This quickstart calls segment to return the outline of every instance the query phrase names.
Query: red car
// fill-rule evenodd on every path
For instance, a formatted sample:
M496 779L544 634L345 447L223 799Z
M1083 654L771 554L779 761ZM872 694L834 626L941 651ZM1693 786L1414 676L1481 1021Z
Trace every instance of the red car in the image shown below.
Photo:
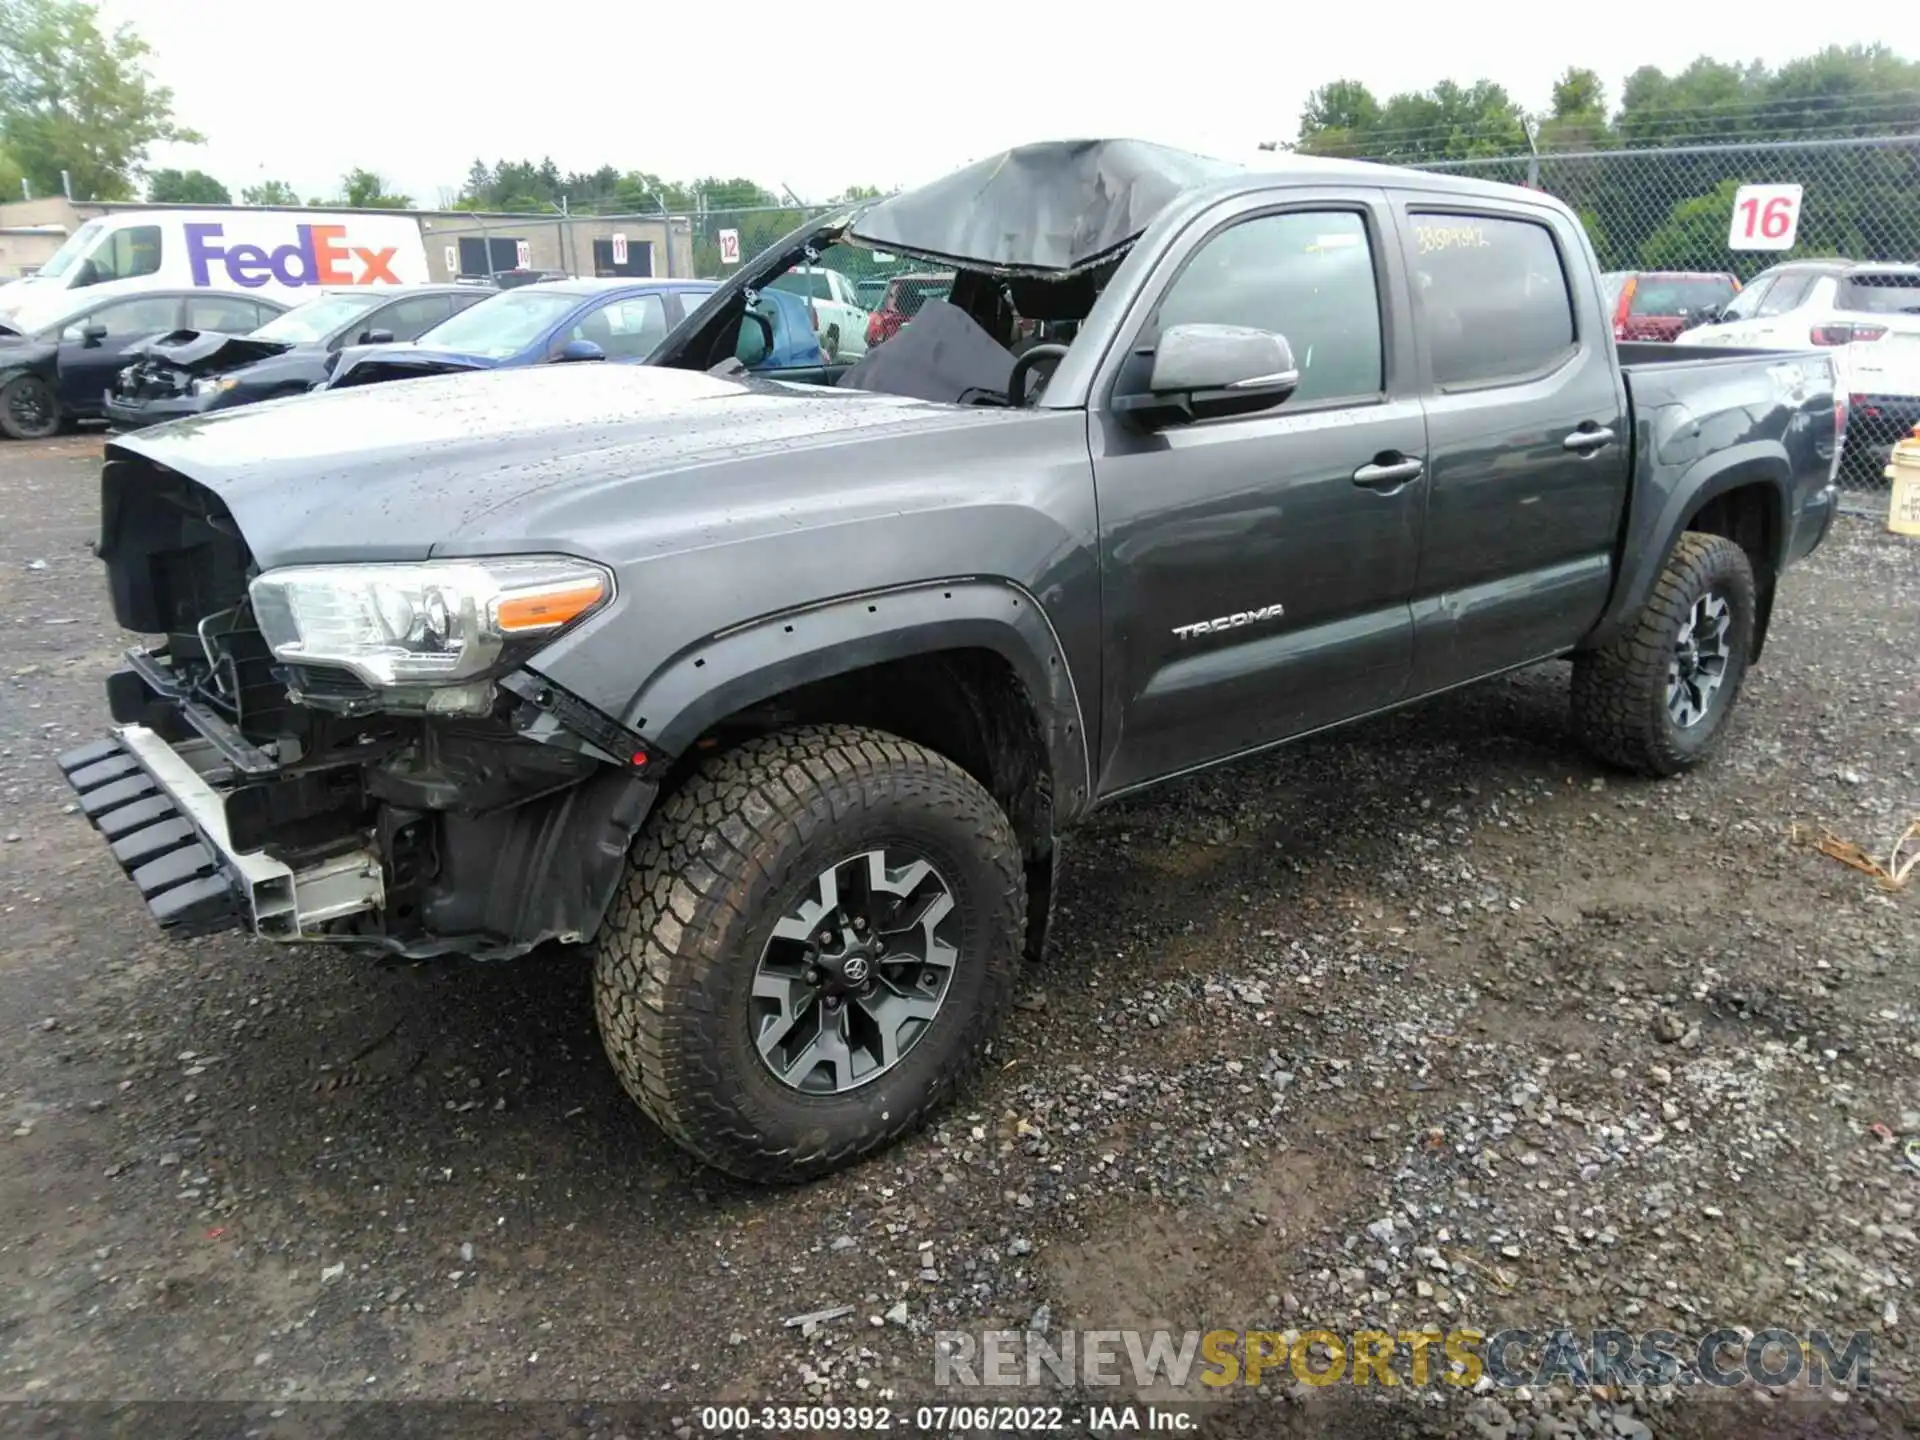
M866 333L867 347L877 346L897 334L928 299L945 299L955 278L952 273L914 273L895 276L888 284L880 305L870 315Z
M1645 271L1610 272L1602 276L1612 312L1614 336L1620 340L1673 342L1688 328L1703 323L1727 304L1742 289L1736 277L1726 273Z

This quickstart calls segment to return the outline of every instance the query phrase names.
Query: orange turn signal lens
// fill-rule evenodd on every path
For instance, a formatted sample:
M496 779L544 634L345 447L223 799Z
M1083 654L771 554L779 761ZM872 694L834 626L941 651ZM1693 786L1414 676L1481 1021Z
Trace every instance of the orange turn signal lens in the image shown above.
M607 598L608 588L604 579L592 578L546 588L513 592L501 597L494 606L494 624L499 631L507 634L550 629L567 624L601 604Z

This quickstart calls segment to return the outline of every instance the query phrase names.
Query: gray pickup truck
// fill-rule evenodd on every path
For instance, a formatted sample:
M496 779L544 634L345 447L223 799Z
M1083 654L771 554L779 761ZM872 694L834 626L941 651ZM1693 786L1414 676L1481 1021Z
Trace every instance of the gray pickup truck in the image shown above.
M1615 345L1592 250L1570 210L1540 193L1411 171L1302 159L1259 173L1128 141L1033 145L795 233L690 314L646 365L580 364L406 382L274 402L115 439L105 452L100 549L119 623L150 638L107 681L113 733L60 765L162 926L418 956L516 957L553 941L592 946L599 1030L626 1089L667 1134L722 1170L768 1182L816 1176L879 1149L931 1114L986 1049L1050 918L1059 837L1096 807L1149 785L1551 657L1573 658L1572 731L1604 762L1652 776L1684 771L1710 752L1763 645L1778 577L1828 532L1844 410L1827 356ZM772 340L759 289L798 263L865 275L886 264L953 276L952 291L856 360L746 378Z

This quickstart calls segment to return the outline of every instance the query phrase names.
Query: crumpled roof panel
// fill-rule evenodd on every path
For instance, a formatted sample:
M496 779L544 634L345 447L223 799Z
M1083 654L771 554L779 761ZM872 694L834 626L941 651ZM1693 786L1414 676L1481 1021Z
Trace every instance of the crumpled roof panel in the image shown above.
M1167 204L1185 191L1244 171L1242 166L1136 139L1046 141L1000 152L935 181L881 201L857 216L849 230L853 238L871 246L1001 274L1066 274L1095 264L1138 237Z

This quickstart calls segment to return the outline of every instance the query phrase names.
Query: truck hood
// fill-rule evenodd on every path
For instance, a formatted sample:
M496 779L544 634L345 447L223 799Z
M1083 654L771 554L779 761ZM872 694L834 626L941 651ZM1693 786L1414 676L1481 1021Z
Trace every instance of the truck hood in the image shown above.
M726 462L852 442L860 437L1000 422L1017 412L636 365L574 364L437 377L402 385L353 387L179 420L113 440L106 459L142 458L206 486L225 503L261 568L295 563L421 559L433 554L471 553L477 536L506 551L564 544L591 554L593 533L538 534L546 506L500 515L503 507L564 491L569 512L592 509L584 491L628 488L660 476L711 465L722 485ZM608 502L624 515L639 507L624 498Z

